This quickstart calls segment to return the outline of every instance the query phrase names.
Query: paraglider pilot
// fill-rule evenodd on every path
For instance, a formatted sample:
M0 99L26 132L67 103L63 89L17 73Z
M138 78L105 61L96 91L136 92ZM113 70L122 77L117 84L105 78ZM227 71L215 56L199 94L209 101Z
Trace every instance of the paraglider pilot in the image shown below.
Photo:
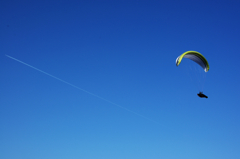
M201 92L200 91L197 95L201 98L208 98L208 96L207 96Z

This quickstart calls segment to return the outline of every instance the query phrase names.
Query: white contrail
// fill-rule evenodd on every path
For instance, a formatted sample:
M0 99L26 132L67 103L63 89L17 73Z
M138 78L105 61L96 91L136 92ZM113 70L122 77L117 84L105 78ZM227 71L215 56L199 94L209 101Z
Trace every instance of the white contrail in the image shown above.
M109 103L125 110L139 116L148 120L156 123L159 124L159 123L142 115L126 108L119 105L106 99L99 96L83 89L68 82L61 79L46 72L41 70L26 63L22 61L8 55L4 55L7 56L9 58L10 58L18 62L23 64L36 70L47 75L60 81L71 86L84 92L96 97Z

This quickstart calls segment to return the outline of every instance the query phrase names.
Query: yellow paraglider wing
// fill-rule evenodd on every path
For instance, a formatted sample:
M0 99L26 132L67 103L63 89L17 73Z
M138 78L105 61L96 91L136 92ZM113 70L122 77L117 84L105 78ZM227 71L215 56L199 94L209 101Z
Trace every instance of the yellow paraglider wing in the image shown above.
M206 72L208 72L209 68L209 66L208 62L204 56L200 53L196 51L188 51L179 56L176 60L176 64L177 66L181 63L182 59L182 58L186 58L190 59L195 62L199 64L204 70Z

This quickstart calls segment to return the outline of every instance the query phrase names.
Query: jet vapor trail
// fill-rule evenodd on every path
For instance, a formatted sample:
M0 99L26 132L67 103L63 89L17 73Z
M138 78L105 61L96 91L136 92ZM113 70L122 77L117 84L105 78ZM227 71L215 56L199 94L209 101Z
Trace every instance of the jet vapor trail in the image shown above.
M99 96L83 89L68 82L61 79L46 72L39 69L24 62L8 55L4 55L7 56L9 58L14 60L25 65L38 71L53 78L62 82L69 85L86 93L96 97L109 103L125 110L139 116L155 123L159 124L159 123L142 115L126 108L119 105L106 99Z

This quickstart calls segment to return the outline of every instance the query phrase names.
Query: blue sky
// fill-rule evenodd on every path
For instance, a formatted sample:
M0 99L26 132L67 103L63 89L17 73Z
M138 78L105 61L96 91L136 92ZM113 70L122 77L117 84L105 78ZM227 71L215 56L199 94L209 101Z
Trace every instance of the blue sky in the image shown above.
M108 159L112 158L119 159L156 159L160 158L171 159L203 159L217 159L240 158L240 141L239 92L240 88L239 63L240 12L239 10L240 2L232 0L212 1L192 0L178 1L174 0L164 1L147 0L95 1L27 1L1 0L0 5L0 50L1 54L0 63L1 78L0 87L0 158L71 159L81 158L86 159ZM203 54L208 60L210 67L204 86L204 93L210 97L202 100L196 95L199 91L186 72L189 62L186 58L178 68L174 63L178 56L187 50L195 50ZM13 57L102 98L106 101L71 86L9 58L5 54ZM142 117L108 102L109 101L143 116Z

